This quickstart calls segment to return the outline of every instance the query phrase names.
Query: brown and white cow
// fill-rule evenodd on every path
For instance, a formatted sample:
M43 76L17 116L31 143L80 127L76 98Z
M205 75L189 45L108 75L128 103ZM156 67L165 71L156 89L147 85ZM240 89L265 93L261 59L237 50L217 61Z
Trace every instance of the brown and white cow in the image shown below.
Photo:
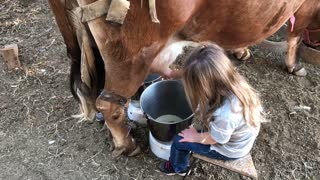
M295 53L300 33L307 27L316 28L319 21L319 0L188 0L175 0L155 1L160 24L152 22L149 15L148 2L139 0L130 0L130 9L122 26L118 26L105 21L105 16L91 20L86 23L92 41L100 51L94 51L94 55L102 58L104 63L105 76L102 77L92 72L96 69L88 69L94 80L104 79L104 90L96 100L96 108L104 114L106 124L112 133L115 146L114 155L126 154L131 156L137 152L138 147L129 133L124 118L124 108L126 100L133 96L151 69L154 71L170 75L169 63L175 56L171 49L181 50L181 46L195 42L212 41L227 49L239 49L258 43L275 32L294 14L296 19L294 32L289 33L288 46L289 55L285 61L289 72L294 73L296 68ZM71 84L75 95L77 86L81 86L80 71L81 47L79 47L79 33L74 28L68 14L70 10L70 3L83 7L97 0L73 0L69 1L61 0L48 0L50 4L61 32L67 46L68 54L73 61L71 79ZM97 86L92 94L92 98L97 97Z

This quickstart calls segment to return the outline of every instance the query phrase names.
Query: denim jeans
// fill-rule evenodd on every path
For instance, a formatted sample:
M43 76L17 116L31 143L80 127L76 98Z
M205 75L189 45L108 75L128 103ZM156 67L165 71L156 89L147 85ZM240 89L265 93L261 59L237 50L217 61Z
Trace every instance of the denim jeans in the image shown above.
M230 158L222 155L215 151L210 149L210 145L201 144L199 143L179 142L182 138L182 137L177 135L173 138L173 144L172 142L170 156L169 160L171 163L175 172L177 172L177 173L186 171L188 169L189 165L190 152L193 152L211 158L221 160L233 160L236 158Z

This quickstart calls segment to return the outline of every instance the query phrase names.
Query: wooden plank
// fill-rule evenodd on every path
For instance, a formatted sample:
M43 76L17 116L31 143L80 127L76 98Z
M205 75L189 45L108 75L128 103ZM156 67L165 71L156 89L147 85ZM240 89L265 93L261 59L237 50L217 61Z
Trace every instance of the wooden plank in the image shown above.
M126 0L112 0L111 4L110 5L106 19L108 21L115 22L121 24L124 22L125 18L130 6L130 2Z
M236 160L232 160L226 161L209 158L208 157L197 154L193 154L193 157L197 158L210 163L227 169L241 174L252 178L254 179L258 179L257 171L256 171L252 158L250 154L247 155L242 158Z
M95 2L84 6L81 6L82 14L81 22L87 22L95 19L102 16L106 15L109 9L110 3L111 3L110 0L99 0Z
M1 49L0 50L4 59L5 63L6 63L9 70L13 70L17 69L21 67L21 64L19 60L18 53L18 45L16 44L12 44L10 45L6 45L5 48Z

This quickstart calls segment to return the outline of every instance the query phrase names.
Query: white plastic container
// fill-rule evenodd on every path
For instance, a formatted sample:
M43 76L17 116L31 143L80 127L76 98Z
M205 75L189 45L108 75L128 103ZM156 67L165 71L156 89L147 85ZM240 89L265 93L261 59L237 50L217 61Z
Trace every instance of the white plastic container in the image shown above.
M153 153L154 154L159 158L163 159L164 160L169 160L170 154L170 152L172 141L168 142L164 142L156 140L152 135L150 131L149 134L149 144L150 148Z
M138 123L139 124L143 125L147 125L147 120L144 115L144 114L140 106L140 102L136 100L133 100L129 103L127 112L128 116L129 119Z

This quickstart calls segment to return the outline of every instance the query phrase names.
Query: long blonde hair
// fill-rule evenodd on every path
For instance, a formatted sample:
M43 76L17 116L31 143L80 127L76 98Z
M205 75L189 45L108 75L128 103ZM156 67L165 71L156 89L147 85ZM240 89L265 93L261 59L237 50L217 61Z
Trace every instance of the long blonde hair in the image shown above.
M183 67L183 81L185 90L190 104L193 110L204 123L207 127L212 118L214 112L222 103L224 97L230 97L233 93L240 100L242 107L244 117L247 124L255 127L259 126L262 117L261 110L262 112L260 100L256 92L237 71L229 59L224 52L224 50L217 45L212 43L207 43L194 49L186 61Z

